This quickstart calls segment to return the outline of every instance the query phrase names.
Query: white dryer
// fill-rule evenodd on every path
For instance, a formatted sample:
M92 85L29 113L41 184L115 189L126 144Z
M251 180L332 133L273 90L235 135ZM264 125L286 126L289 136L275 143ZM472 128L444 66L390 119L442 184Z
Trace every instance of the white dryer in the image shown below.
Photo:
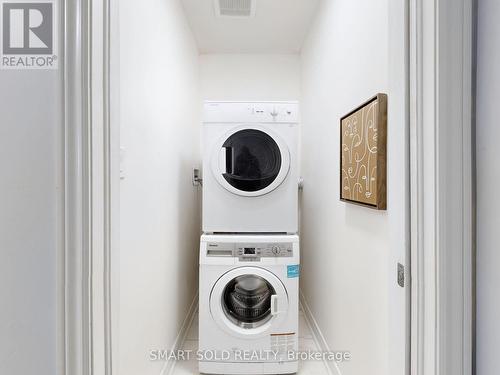
M295 235L202 235L200 251L199 307L199 372L209 374L285 374L297 372L298 364L295 356L289 354L298 351L299 266L299 238Z
M298 158L299 116L297 102L262 102L256 103L228 102L206 102L204 106L203 135L203 233L298 233L298 202L299 162Z

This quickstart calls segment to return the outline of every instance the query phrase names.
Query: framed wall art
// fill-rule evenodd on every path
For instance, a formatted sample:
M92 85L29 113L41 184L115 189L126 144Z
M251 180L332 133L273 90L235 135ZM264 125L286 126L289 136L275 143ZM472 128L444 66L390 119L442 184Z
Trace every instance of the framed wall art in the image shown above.
M340 200L380 210L386 210L386 178L387 112L387 94L378 94L340 119Z

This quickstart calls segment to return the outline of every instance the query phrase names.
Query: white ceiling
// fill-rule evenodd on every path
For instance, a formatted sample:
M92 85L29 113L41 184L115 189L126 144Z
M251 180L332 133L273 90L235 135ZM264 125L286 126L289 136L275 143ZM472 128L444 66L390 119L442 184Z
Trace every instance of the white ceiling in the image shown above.
M215 17L214 0L181 0L187 17L197 41L200 53L298 53L314 16L319 0L257 0L255 17L249 18L233 18Z

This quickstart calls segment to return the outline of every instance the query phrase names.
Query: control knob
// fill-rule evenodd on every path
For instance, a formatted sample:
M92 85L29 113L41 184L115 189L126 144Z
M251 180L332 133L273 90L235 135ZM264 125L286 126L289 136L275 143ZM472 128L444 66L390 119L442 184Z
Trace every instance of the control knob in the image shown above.
M277 255L280 254L281 250L279 246L273 246L272 249L273 254Z

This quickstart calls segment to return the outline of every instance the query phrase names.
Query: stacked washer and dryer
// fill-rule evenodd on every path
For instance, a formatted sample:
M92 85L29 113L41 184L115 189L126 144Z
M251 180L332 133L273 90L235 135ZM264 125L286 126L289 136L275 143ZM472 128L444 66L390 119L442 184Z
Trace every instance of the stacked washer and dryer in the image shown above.
M203 141L203 234L201 238L200 255L199 348L201 357L199 371L207 374L285 374L297 372L298 362L288 354L298 350L299 247L298 226L298 162L299 113L297 102L206 102L204 106Z

